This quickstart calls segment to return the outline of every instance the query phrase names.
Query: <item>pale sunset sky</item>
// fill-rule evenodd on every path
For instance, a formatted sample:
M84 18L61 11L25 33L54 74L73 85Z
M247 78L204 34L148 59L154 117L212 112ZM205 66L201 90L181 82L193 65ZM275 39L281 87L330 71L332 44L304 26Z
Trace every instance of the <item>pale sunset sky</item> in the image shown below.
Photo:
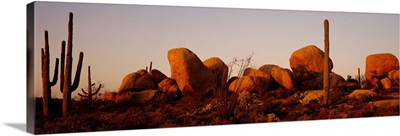
M42 91L40 49L44 47L44 31L49 30L50 52L50 77L52 78L54 68L55 58L60 58L61 40L67 40L68 12L74 12L73 53L74 58L72 78L74 78L79 52L84 52L84 58L79 88L72 94L74 95L87 85L87 67L91 65L92 82L99 81L107 85L105 90L117 90L124 76L139 69L144 69L152 60L154 69L158 69L169 77L170 70L167 53L171 48L184 47L190 49L203 61L211 57L220 57L227 65L235 56L239 59L244 58L254 53L252 65L258 67L267 64L275 64L290 69L289 60L292 52L308 45L315 45L324 51L324 35L323 23L324 19L328 19L330 23L330 56L334 64L333 72L341 74L345 79L347 75L357 75L357 68L361 68L361 73L364 73L366 57L370 54L383 53L390 53L399 58L399 14L393 14L351 13L347 12L325 12L278 10L255 9L221 8L158 6L93 4L71 3L57 3L37 2L35 9L35 70L36 74L35 81L35 96L42 97ZM62 97L58 84L52 88L54 97ZM234 71L238 71L238 67L234 67Z

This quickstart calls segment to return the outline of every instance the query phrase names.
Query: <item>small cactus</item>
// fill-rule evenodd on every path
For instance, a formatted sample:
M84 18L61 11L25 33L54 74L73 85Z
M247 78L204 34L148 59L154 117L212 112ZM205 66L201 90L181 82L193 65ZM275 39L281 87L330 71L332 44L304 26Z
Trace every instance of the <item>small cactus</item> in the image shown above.
M86 98L86 97L88 98L88 102L89 106L92 106L92 96L94 96L100 91L102 84L99 84L99 86L95 92L93 94L92 91L92 86L96 85L95 84L94 82L92 85L91 80L91 75L90 66L88 66L88 86L87 91L88 89L87 93L82 87L81 89L83 93L83 94L78 93L79 96Z
M149 71L152 70L152 62L150 62Z

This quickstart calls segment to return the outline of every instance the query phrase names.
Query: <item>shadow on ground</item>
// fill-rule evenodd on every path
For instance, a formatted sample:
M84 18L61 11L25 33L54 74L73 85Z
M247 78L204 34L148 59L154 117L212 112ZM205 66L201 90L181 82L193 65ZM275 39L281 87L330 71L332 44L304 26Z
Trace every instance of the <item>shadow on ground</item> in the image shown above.
M5 123L5 125L16 129L22 131L26 132L26 124L24 123Z

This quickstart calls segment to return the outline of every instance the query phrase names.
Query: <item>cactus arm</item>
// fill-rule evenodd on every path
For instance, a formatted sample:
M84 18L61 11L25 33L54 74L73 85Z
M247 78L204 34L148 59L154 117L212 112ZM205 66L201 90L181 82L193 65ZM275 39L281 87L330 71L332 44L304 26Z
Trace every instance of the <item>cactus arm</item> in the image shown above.
M99 86L95 92L91 94L93 95L92 96L96 95L100 90L102 85L103 84L99 84Z
M79 93L78 94L79 96L84 97L90 97L87 95L83 95Z
M64 71L65 65L64 67L65 63L65 48L66 44L65 41L62 41L61 54L60 74L60 92L63 93L64 81Z
M80 77L82 66L83 59L84 55L83 52L80 52L78 64L76 72L74 81L70 89L72 93L74 91L78 88L78 87L80 79Z
M81 90L85 95L89 94L85 91L83 90L85 89L81 88Z
M59 60L57 57L56 59L54 72L53 81L50 82L50 86L53 86L57 83L58 79L58 74Z

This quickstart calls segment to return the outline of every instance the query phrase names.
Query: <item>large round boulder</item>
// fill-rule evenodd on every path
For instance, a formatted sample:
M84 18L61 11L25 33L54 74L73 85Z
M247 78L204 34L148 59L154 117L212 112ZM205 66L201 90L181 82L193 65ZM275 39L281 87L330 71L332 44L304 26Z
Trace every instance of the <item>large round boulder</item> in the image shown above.
M324 66L324 52L318 48L314 45L309 45L293 52L289 60L290 62L290 66L293 71L296 81L298 78L305 79L313 78L317 75L323 72ZM333 64L331 59L329 57L328 67L329 65L329 70L333 70Z
M151 78L144 74L142 73L134 72L129 74L124 77L120 86L118 90L118 94L124 93L127 92L137 92L150 89L155 89L155 86Z
M340 87L342 83L346 82L346 80L341 76L333 72L329 74L330 78L329 76L330 82L330 88L338 88Z
M255 76L263 78L270 80L272 79L272 76L269 74L262 72L262 71L251 68L246 68L243 73L243 76Z
M203 60L203 64L211 71L214 76L214 78L216 82L216 86L221 89L224 87L227 81L228 75L228 67L220 58L216 57L213 57L208 59L204 61Z
M258 70L268 74L272 74L272 69L276 67L280 67L279 66L272 64L266 64L262 66L258 69Z
M376 82L372 82L373 78L383 79L383 78L387 77L388 73L392 70L399 70L399 62L397 58L393 54L387 53L382 53L378 54L372 54L368 56L367 55L366 62L365 76L367 82L373 85L377 83Z
M177 84L183 95L186 95L195 93L201 95L208 94L215 90L215 81L212 73L203 63L193 52L186 48L176 48L168 51L168 55L167 55L170 66L171 72L171 77L176 80Z
M293 80L293 74L289 69L285 69L278 66L276 67L274 67L271 72L272 78L278 83L284 87L289 90L294 90L295 88Z

